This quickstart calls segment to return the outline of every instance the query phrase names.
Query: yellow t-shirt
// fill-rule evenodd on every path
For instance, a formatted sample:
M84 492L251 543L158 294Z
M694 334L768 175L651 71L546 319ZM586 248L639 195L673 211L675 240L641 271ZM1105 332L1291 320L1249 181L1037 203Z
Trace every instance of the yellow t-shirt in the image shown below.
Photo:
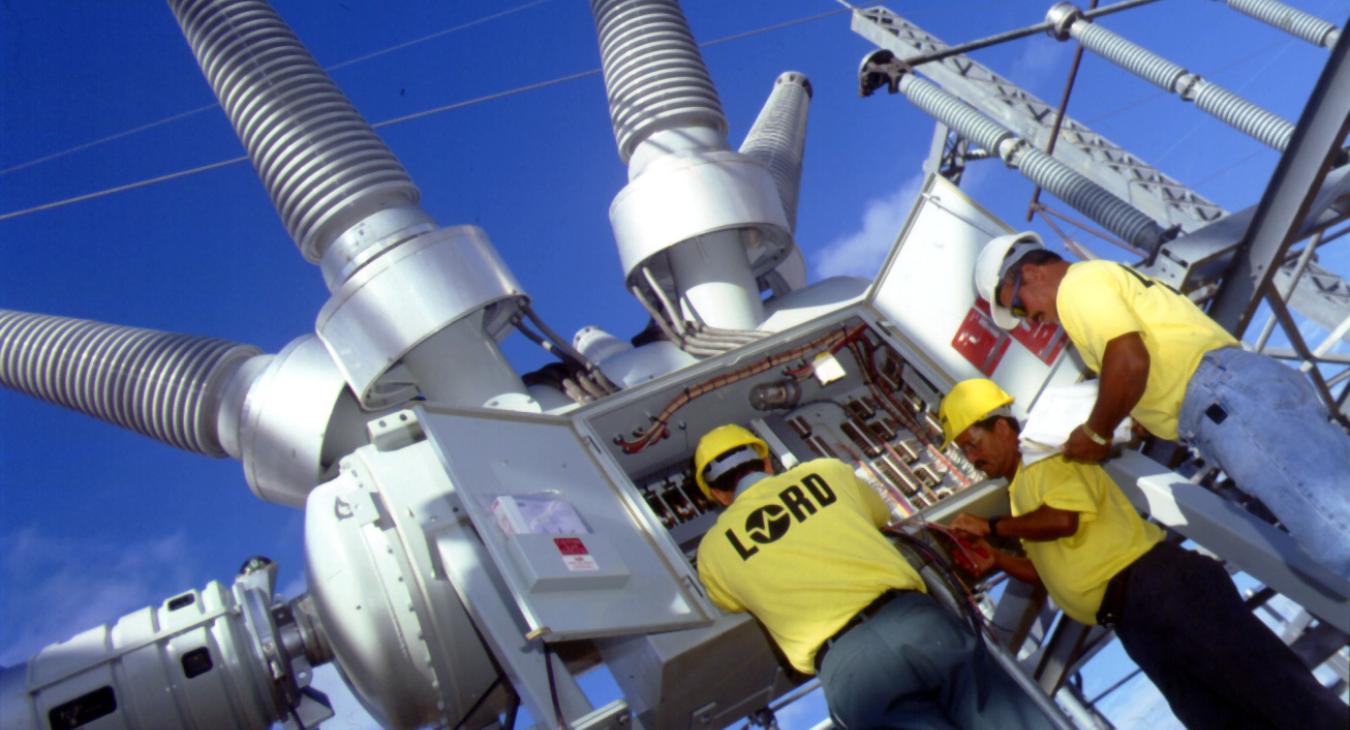
M1119 263L1099 260L1072 264L1059 285L1056 302L1060 323L1088 367L1100 373L1106 346L1113 338L1138 331L1149 354L1150 364L1145 390L1130 415L1153 434L1172 441L1177 438L1177 421L1188 381L1205 353L1218 348L1238 345L1235 339L1189 300L1168 287Z
M920 576L878 529L888 521L889 513L881 498L838 459L817 459L757 482L742 492L722 514L700 543L697 560L699 575L713 603L730 612L750 611L765 627L793 667L805 674L814 674L814 655L821 644L888 588L927 591Z
M1117 573L1144 554L1164 537L1161 528L1142 519L1124 495L1102 468L1096 465L1069 461L1058 455L1020 468L1008 489L1012 516L1033 512L1042 505L1078 513L1078 528L1074 535L1047 541L1021 540L1022 544L1052 598L1073 619L1089 625L1094 624L1108 582Z

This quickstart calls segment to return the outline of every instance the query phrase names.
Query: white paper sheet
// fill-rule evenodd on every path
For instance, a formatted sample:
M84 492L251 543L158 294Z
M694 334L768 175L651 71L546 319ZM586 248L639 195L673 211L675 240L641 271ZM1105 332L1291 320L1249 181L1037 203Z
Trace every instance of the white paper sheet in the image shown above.
M1092 380L1074 384L1051 386L1044 391L1022 425L1020 443L1023 463L1028 465L1058 453L1074 429L1086 421L1096 401L1098 390L1098 381ZM1130 419L1126 418L1112 435L1112 443L1127 443L1131 438Z

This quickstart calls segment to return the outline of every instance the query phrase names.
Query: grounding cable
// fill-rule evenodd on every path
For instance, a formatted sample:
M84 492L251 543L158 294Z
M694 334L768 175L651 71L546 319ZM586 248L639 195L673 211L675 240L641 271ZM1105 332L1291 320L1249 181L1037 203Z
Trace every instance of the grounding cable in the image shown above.
M1 214L2 221L144 187L247 161L247 156L237 157L80 195ZM601 68L594 68L434 108L373 123L370 127L378 129L437 114L545 88L562 83L601 74ZM756 28L752 30L721 37L698 44L701 49L808 23L843 13L847 10L842 8ZM108 139L124 136L170 121L161 121L113 136ZM87 144L81 149L101 143L96 141ZM178 119L197 112L182 113ZM36 164L39 159L23 165ZM56 153L56 157L66 153Z
M1037 203L1033 206L1032 211L1041 213L1043 219L1049 224L1051 217L1056 218L1087 233L1136 255L1143 256L1148 254L1144 251L1099 229L1087 225L1042 203ZM1068 238L1061 233L1061 237Z
M1060 238L1063 245L1081 260L1091 260L1099 258L1084 246L1071 237L1057 225L1051 217L1042 213L1042 219ZM1039 204L1031 209L1033 215L1037 212L1042 212L1043 208Z

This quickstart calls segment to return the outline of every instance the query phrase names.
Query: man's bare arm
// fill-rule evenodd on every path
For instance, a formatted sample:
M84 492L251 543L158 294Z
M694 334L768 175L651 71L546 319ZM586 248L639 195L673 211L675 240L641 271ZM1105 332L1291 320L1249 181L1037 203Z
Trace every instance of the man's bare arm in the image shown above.
M1033 511L1017 517L1004 517L999 519L997 528L999 537L1017 538L1037 541L1048 541L1075 534L1078 527L1078 513L1042 505ZM952 520L951 527L981 538L991 535L988 519L963 513Z
M1150 368L1150 358L1139 332L1131 332L1117 337L1108 342L1103 358L1097 400L1085 426L1100 438L1109 440L1116 427L1127 417L1144 393ZM1084 431L1081 425L1073 431L1063 448L1065 458L1098 463L1110 453L1111 444L1099 444Z

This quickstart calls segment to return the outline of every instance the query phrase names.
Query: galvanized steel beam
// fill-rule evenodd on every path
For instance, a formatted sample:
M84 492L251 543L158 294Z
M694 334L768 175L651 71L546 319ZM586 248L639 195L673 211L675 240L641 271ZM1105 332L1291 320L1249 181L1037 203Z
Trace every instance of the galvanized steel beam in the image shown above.
M1250 322L1252 315L1269 288L1271 280L1309 211L1334 161L1341 156L1341 145L1350 126L1350 37L1342 36L1337 42L1298 122L1290 145L1281 158L1211 307L1209 315L1239 338Z

